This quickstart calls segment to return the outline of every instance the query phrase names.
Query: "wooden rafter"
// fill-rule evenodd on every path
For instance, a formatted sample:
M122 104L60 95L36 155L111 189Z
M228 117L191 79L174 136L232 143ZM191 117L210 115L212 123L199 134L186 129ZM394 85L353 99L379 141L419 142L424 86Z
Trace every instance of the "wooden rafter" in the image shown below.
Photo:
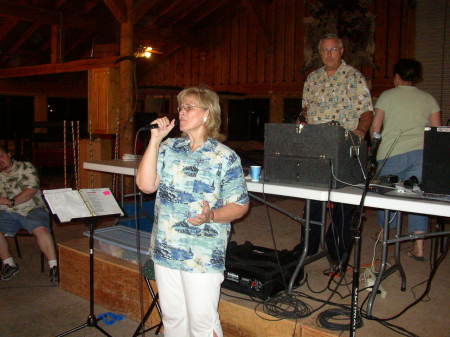
M207 8L203 8L201 13L197 16L195 20L192 21L192 24L196 23L201 21L210 15L215 11L221 6L223 5L223 2L218 1L214 2L210 2L204 6L208 6Z
M105 5L107 6L113 15L119 23L123 23L127 21L127 10L126 6L122 0L104 0Z
M159 14L159 18L160 18L166 15L172 11L173 9L178 7L184 0L175 0L171 2L170 1L169 5L162 10L161 11Z
M65 15L62 17L60 12L53 10L45 9L33 6L19 4L15 1L7 0L0 0L0 16L5 17L13 18L25 21L51 25L52 24L62 24L65 26L82 29L90 30L94 30L96 26L96 22L92 19L84 18L82 19L78 17Z
M9 47L5 56L4 54L2 58L1 59L2 64L4 62L16 53L23 44L41 27L41 24L37 23L33 23L20 37L10 48Z
M134 6L131 11L130 16L130 18L134 24L138 23L140 19L144 16L154 7L157 2L157 0L139 0Z
M39 65L37 66L26 66L22 67L8 68L0 69L0 78L10 78L32 76L63 73L84 71L95 68L106 67L110 67L115 66L114 62L118 59L115 55L114 57L108 57L96 59L90 59L80 60L63 63Z
M198 40L194 37L199 35L194 33L199 31L201 32L204 28L209 26L212 22L221 22L226 17L230 17L236 14L239 8L232 3L227 1L225 2L221 2L220 5L216 2L204 12L199 19L190 21L192 22L182 22L173 27L171 36L178 37L170 44L172 45L169 49L165 51L163 57L159 59L162 62L181 48L191 45L198 44ZM199 23L201 23L201 27L197 28Z
M18 19L12 18L8 18L0 27L0 41L14 28L19 21Z
M78 85L73 85L73 82L64 81L64 82L56 81L58 82L40 81L24 81L20 79L0 79L0 94L13 95L25 95L27 96L44 94L48 96L57 97L86 97L87 87L81 83Z
M79 34L77 38L74 40L72 42L66 49L65 51L67 56L68 55L69 55L75 50L85 41L92 36L92 32L84 31L83 33Z

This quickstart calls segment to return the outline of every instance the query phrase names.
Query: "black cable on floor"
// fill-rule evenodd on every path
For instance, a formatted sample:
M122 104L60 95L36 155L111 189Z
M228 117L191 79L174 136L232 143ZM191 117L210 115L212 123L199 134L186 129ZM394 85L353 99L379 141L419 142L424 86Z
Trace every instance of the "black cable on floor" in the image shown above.
M349 321L351 313L349 309L345 308L332 308L327 310L322 311L318 316L316 320L318 326L334 331L349 330L350 326L350 322ZM363 321L359 313L356 322L356 328L360 329L363 325ZM336 321L340 322L341 321L345 321L348 323L337 323Z

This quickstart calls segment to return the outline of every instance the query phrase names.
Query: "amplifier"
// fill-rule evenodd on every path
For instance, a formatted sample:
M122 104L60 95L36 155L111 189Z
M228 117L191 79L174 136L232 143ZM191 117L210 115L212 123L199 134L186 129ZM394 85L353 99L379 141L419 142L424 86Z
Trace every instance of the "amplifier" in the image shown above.
M362 183L364 179L363 170L366 171L367 155L367 146L358 136L340 126L327 124L307 125L271 123L265 124L264 181L313 186L338 188L350 184Z
M439 127L426 127L424 134L423 168L422 172L421 187L424 192L434 194L450 195L450 126L441 126Z
M298 262L300 255L287 250L277 251L281 266L278 265L274 249L256 246L247 241L243 245L238 245L234 242L230 242L227 250L225 278L222 284L224 288L255 297L266 299L274 295L285 288L283 281L282 272L284 277L287 286ZM301 269L295 283L297 286L303 277L303 269Z

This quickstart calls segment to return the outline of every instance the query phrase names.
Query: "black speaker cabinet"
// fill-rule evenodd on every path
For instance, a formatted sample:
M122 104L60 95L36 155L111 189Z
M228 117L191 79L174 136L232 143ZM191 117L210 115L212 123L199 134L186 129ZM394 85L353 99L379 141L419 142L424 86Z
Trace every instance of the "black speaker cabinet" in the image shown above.
M450 195L450 126L441 126L439 127L426 127L424 134L424 142L423 165L421 187L424 192L435 194Z
M253 245L252 243L247 241L244 244L238 245L233 240L228 246L226 258L226 269L224 274L225 278L222 284L224 288L264 299L271 297L286 287L291 278L299 259L299 254L295 251L290 251L284 250L276 252L272 249ZM302 280L304 275L304 271L302 267L293 285L298 285L300 280ZM278 253L278 259L275 254Z
M367 147L364 141L350 131L346 130L340 126L327 124L311 125L305 125L274 123L267 123L265 127L264 182L283 183L312 186L338 188L351 184L363 183L364 179L363 173L366 169L367 155Z

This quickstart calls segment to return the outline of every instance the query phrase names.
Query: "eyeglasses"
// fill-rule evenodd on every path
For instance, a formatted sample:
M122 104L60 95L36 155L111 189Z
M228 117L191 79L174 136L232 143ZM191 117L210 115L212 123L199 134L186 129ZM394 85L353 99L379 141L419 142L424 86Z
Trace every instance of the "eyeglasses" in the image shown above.
M342 48L338 47L334 47L332 48L324 48L320 49L320 52L325 54L326 53L336 53Z
M183 110L187 112L189 112L196 108L203 109L207 109L207 108L199 106L184 104L177 106L177 111L180 112Z

